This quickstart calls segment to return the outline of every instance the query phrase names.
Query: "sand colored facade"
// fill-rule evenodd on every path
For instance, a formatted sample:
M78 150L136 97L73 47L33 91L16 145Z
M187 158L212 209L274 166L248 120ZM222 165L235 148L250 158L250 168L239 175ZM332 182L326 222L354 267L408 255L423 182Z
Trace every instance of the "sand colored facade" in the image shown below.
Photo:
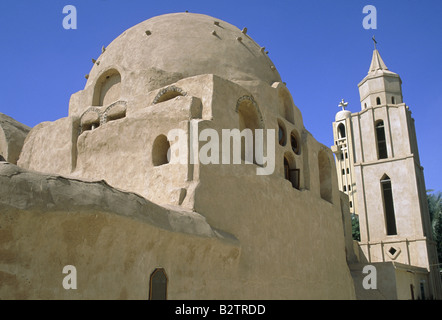
M18 161L0 161L0 299L353 299L406 298L405 292L398 294L389 282L382 282L383 291L364 289L362 267L367 264L365 247L352 241L349 194L340 191L342 184L331 149L316 141L304 126L301 113L264 48L248 36L246 30L209 16L189 13L177 13L155 17L126 30L95 57L84 89L71 95L68 117L34 126L20 145ZM235 142L248 141L234 132L251 132L254 142L262 132L264 145L254 144L252 150L267 157L263 164L258 156L247 162L247 147L235 148ZM382 276L391 279L391 274L404 278L409 274L398 262L378 266ZM78 280L76 290L68 290L63 286L65 266L75 266ZM416 265L414 271L428 277L425 265ZM228 147L223 149L222 139L229 132ZM236 151L240 162L234 165Z
M427 204L423 168L420 163L414 123L410 109L403 101L400 76L389 70L375 48L368 74L358 85L361 99L361 111L355 113L345 110L338 112L333 127L335 144L332 148L336 155L337 171L340 189L348 195L351 211L359 216L361 240L360 246L367 263L390 263L388 268L394 275L388 295L394 298L406 299L431 297L440 298L442 294L435 243L432 238L432 234Z
M180 13L152 18L128 30L107 46L95 61L84 90L71 95L68 117L35 126L27 136L17 166L7 163L1 164L1 209L3 258L1 274L6 283L0 288L1 298L94 299L147 299L153 295L151 284L156 275L162 273L168 299L352 299L356 297L348 259L355 259L350 231L344 238L344 227L349 227L349 213L343 209L331 151L313 138L303 125L302 116L265 50L251 39L246 32L220 20L200 14ZM193 150L203 152L208 140L201 136L206 128L222 136L223 130L250 129L254 137L261 128L264 135L264 155L274 156L274 168L254 163L224 164L193 162L173 163L167 153L180 143L170 138L169 132L181 129L189 141L179 155L190 161ZM77 290L64 290L62 269L67 265L76 266L79 281ZM229 151L233 160L234 142L228 150L220 150L220 157ZM256 173L267 168L271 171L261 175Z

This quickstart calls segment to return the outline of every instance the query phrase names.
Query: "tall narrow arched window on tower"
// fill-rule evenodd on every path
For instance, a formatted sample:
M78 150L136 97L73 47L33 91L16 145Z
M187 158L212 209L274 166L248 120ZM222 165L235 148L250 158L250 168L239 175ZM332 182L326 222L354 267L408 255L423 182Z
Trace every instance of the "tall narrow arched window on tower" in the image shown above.
M380 121L376 122L375 128L376 132L376 138L378 155L378 159L384 159L388 158L388 157L385 132L384 123L381 119Z
M381 101L380 97L377 97L376 99L376 103L377 105L381 105Z
M383 201L384 212L385 218L386 231L387 235L395 235L397 234L395 214L394 207L392 190L392 186L390 178L385 174L381 180L381 186Z
M339 139L347 137L346 136L346 132L344 124L342 124L342 123L338 125L338 137Z

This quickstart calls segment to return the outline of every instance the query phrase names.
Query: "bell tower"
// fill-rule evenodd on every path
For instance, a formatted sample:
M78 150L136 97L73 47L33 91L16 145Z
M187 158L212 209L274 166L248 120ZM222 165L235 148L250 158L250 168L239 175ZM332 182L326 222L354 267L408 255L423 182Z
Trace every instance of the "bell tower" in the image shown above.
M423 168L420 163L414 123L409 107L403 102L402 83L400 76L389 70L380 55L375 45L368 73L358 85L361 105L361 111L353 113L347 110L338 112L333 126L335 143L332 149L336 156L337 170L340 189L349 196L350 210L359 216L361 241L359 245L368 263L391 262L396 266L411 266L427 270L427 280L415 280L421 283L414 284L421 296L441 298L442 294L435 242L433 241L427 202Z
M398 74L389 71L380 54L376 47L376 40L373 38L375 46L368 74L358 85L361 101L361 109L363 110L370 107L389 104L394 105L403 103L402 89L401 88L402 82Z

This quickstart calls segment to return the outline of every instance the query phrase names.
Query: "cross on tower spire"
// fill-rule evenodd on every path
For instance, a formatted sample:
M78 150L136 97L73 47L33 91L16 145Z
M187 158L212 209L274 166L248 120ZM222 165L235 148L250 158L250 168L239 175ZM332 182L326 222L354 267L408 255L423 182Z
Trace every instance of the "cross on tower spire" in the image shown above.
M345 111L345 109L348 104L348 102L344 102L344 99L342 99L338 106L338 107L342 107L343 111Z
M373 35L372 39L374 43L374 47L376 51L377 50L377 46L376 48L377 42L374 35Z

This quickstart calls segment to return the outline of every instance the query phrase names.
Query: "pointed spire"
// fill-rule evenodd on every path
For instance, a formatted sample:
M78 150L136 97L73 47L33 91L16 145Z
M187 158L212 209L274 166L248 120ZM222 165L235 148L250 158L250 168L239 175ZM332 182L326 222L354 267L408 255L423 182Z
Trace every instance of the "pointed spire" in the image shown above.
M378 50L376 48L373 52L373 55L369 71L369 73L374 72L375 72L378 70L388 70L388 69L381 57Z
M388 69L381 57L378 50L376 48L373 52L373 55L370 67L369 69L369 73L375 72L378 70L388 70Z
M388 69L381 57L378 50L377 49L377 42L375 38L375 36L373 36L372 39L374 43L374 48L373 55L371 63L369 70L369 73L372 73L377 71L378 70L388 70Z

